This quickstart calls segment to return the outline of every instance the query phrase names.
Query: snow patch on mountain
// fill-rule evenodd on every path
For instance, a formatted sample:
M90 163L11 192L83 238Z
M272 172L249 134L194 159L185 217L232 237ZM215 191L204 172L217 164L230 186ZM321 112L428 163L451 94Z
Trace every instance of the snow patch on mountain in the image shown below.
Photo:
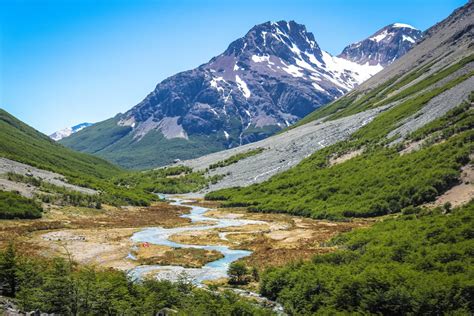
M244 97L248 99L251 95L251 93L247 86L246 82L242 80L239 76L240 75L236 75L235 78L237 84Z
M94 124L85 122L74 126L72 127L68 127L55 132L52 134L48 136L55 141L58 141L71 135L82 130L83 129L92 125Z
M391 25L396 28L409 28L414 30L418 30L418 29L408 24L400 23L395 23Z

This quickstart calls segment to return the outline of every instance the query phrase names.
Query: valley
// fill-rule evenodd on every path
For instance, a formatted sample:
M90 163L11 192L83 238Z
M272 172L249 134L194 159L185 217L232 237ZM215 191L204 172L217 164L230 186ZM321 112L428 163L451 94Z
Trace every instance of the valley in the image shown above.
M41 219L28 221L14 220L2 224L0 228L0 242L5 243L14 237L18 248L41 256L69 256L80 264L91 264L101 268L113 268L134 273L136 267L142 270L158 272L163 269L168 272L172 267L161 268L152 262L160 262L160 266L177 266L173 271L187 271L191 278L196 269L222 258L209 261L202 257L202 252L179 254L176 259L169 256L181 248L180 244L188 244L209 249L216 247L218 254L229 252L230 258L216 265L217 273L206 271L203 275L211 280L225 278L227 269L230 263L242 256L246 263L259 269L287 264L293 261L306 260L318 253L326 253L335 249L323 245L337 234L358 227L364 227L373 222L360 220L351 223L318 221L279 214L260 214L250 213L243 208L229 209L218 208L218 204L212 203L213 208L199 206L198 213L189 213L189 207L181 206L174 203L161 203L148 207L106 208L102 210L94 210L73 207L65 208L52 207ZM173 273L164 277L174 278L180 273ZM168 198L187 199L186 195ZM236 255L231 254L235 249Z
M474 311L473 287L474 265L474 23L474 1L470 1L424 32L404 23L391 23L368 37L345 47L337 57L321 49L306 27L291 20L257 24L207 63L164 79L140 103L125 112L95 124L83 123L60 131L48 137L6 111L0 109L0 315L16 316L43 313L50 315L375 315L472 315Z

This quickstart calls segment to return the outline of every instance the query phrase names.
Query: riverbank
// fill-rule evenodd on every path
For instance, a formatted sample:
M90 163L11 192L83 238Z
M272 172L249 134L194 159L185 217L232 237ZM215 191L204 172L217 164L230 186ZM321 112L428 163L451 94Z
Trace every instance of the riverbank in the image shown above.
M279 266L289 262L310 259L314 254L332 251L332 247L326 247L325 243L335 235L351 229L369 225L366 221L348 222L335 222L319 221L280 214L269 214L249 213L244 208L220 209L217 204L201 201L192 204L202 207L200 215L208 219L197 224L189 215L189 208L160 202L150 208L112 208L106 207L102 210L95 210L75 208L55 208L48 211L43 219L28 221L1 221L0 240L6 241L8 236L15 236L19 245L26 250L43 256L68 255L81 264L93 264L99 267L130 270L144 263L159 263L164 265L165 277L190 267L199 268L214 261L216 253L205 253L201 251L185 251L186 255L180 256L173 243L179 243L200 246L222 252L227 247L229 251L240 250L241 258L247 265L261 269L271 266ZM150 247L142 247L143 241L131 237L151 227L174 228L183 228L169 235L170 244L155 246L152 242ZM140 255L143 260L132 260L128 254ZM225 227L213 224L218 221L226 222ZM153 269L146 267L144 273L149 273ZM243 221L243 225L231 224ZM209 226L202 230L203 223ZM154 257L156 261L145 261Z

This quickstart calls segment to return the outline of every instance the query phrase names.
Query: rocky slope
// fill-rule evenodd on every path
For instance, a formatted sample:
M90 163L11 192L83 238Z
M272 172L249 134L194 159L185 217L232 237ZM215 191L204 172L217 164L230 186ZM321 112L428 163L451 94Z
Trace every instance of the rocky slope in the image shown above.
M347 46L338 57L343 58L361 64L378 65L387 66L405 54L412 48L414 44L422 38L422 32L410 25L399 23L395 23L385 27L374 34L370 37L362 41Z
M321 110L317 110L305 119L307 123L261 141L183 162L183 164L199 170L205 170L211 165L256 148L266 148L262 152L224 167L212 169L209 173L226 175L221 181L212 185L208 191L236 186L245 186L265 181L274 175L289 169L315 152L341 140L349 139L354 132L367 125L365 130L370 129L374 132L382 127L389 132L381 139L391 139L393 144L405 146L409 135L467 100L474 89L474 56L471 51L474 46L473 34L474 6L472 2L457 10L448 18L427 30L423 39L406 55L342 98ZM376 119L387 123L370 125Z
M355 50L346 49L340 57L332 56L320 48L313 35L304 26L293 21L265 22L254 27L243 37L231 43L225 52L193 70L182 72L163 81L144 100L127 112L88 128L63 140L64 144L74 149L96 154L126 167L137 168L151 167L167 163L177 158L186 159L260 140L294 123L315 109L340 97L382 69L407 51L419 37L420 32L410 27L387 26L375 34L381 34L390 30L390 34L372 46L363 49L369 53L363 58L357 58ZM413 40L403 40L404 36Z

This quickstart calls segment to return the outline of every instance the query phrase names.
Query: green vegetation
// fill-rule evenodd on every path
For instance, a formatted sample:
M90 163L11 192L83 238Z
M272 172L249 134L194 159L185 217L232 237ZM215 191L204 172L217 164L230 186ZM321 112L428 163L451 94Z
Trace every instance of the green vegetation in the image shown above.
M76 152L66 148L18 120L3 110L0 110L0 156L64 175L70 183L99 191L97 195L88 195L50 184L33 177L28 177L12 174L7 175L13 181L24 182L39 188L43 193L38 196L40 201L64 205L72 205L98 208L103 203L114 205L131 205L146 206L159 199L154 193L181 193L198 190L205 187L208 183L216 181L222 176L206 177L203 172L195 173L189 168L177 167L141 172L127 172L99 158L86 154ZM123 127L118 127L114 135L110 135L111 139L116 138L123 132Z
M182 315L271 315L271 312L260 307L229 292L218 293L194 287L192 283L184 277L177 283L148 279L141 282L134 282L123 272L112 270L97 270L92 267L84 266L78 267L74 263L59 258L49 259L41 259L16 255L14 248L10 245L6 250L0 253L0 293L14 298L20 308L25 311L38 310L42 312L64 315L154 315L163 308L172 308Z
M22 219L37 218L41 217L42 213L42 208L38 203L31 199L25 198L14 192L10 192L0 191L0 219L9 219L20 218Z
M236 261L236 262L231 263L229 267L227 272L229 276L229 283L232 284L238 285L245 284L249 283L250 279L250 271L244 263L240 261Z
M39 168L56 172L64 175L71 179L80 179L86 177L91 177L103 179L121 173L121 169L109 163L102 159L89 155L73 151L62 146L50 139L45 135L35 130L29 126L18 120L4 110L0 109L0 156L34 166Z
M101 199L111 204L120 205L126 204L139 205L148 205L150 201L156 199L155 196L139 190L127 190L115 187L109 180L112 177L124 175L125 171L99 158L87 154L79 153L64 147L56 143L44 135L18 120L3 110L0 110L0 156L17 161L39 168L56 172L65 176L71 183L90 188L100 191Z
M175 166L177 167L172 167L153 170L141 172L131 173L125 176L119 177L113 180L116 186L126 188L133 188L136 190L155 193L167 193L171 194L191 192L199 190L206 187L210 183L214 183L219 180L222 176L217 176L207 177L204 172L193 172L191 168L183 166Z
M419 205L431 201L458 182L461 166L469 162L469 155L474 149L473 145L472 115L465 111L466 105L462 105L456 110L449 113L443 118L444 122L436 121L426 127L428 129L437 127L438 131L443 130L446 137L453 135L453 131L459 132L444 143L428 146L418 151L401 156L395 148L385 146L388 141L385 136L403 119L413 114L435 96L465 79L466 76L461 76L436 89L419 95L381 114L370 123L352 135L348 141L338 143L315 153L297 166L262 183L243 188L232 188L209 193L205 198L215 200L226 200L225 206L248 206L252 210L262 212L284 212L317 218L340 219L348 217L364 217L377 216L397 212L406 207ZM335 155L339 155L362 147L366 148L363 155L333 166L329 166L329 158Z
M459 106L449 111L446 115L427 124L410 135L410 139L415 140L420 140L430 136L430 143L438 141L442 139L446 139L453 135L460 133L464 131L474 129L474 110L471 103L474 102L474 90L469 97L469 102L464 102Z
M328 151L321 151L289 171L273 177L270 181L244 188L236 188L213 192L207 195L207 199L227 199L226 205L248 205L251 210L263 212L276 211L284 211L297 215L310 216L316 218L340 219L346 217L364 217L377 216L397 212L411 205L419 205L432 201L458 181L460 167L469 162L469 155L473 148L474 131L470 131L457 136L442 144L423 149L409 154L401 155L393 148L380 148L369 151L360 156L331 167L326 167Z
M225 167L238 162L239 161L249 157L254 156L264 151L264 148L257 148L245 152L236 154L224 160L210 165L208 169L213 169Z
M119 116L111 119L93 125L60 141L60 143L72 149L96 155L124 167L124 168L138 170L148 169L172 163L175 158L186 159L192 159L210 153L226 149L224 145L226 141L223 132L217 132L211 135L190 135L189 139L179 138L167 139L158 131L151 131L138 141L135 139L130 126L118 126ZM166 148L165 152L162 148Z
M473 295L474 281L473 255L474 239L474 201L466 206L447 213L441 209L430 211L414 210L415 214L393 217L377 223L370 228L357 230L336 237L332 242L341 249L333 253L316 256L312 262L301 263L281 268L270 269L263 274L261 280L261 290L262 294L283 304L287 312L292 315L334 314L342 313L393 315L468 315L474 312L474 299Z

